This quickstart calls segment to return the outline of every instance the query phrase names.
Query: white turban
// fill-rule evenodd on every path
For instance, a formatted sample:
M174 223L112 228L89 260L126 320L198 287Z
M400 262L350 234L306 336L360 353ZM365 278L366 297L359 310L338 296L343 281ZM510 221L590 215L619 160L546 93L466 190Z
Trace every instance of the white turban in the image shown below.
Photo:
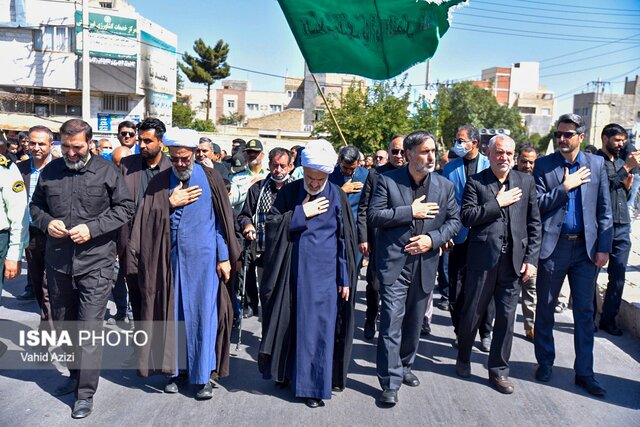
M169 128L166 132L163 137L163 144L168 147L183 147L193 149L197 148L199 143L199 135L196 130L189 129L173 128Z
M333 172L338 157L331 143L323 139L315 140L308 143L302 153L301 163L303 167L307 167L327 174Z

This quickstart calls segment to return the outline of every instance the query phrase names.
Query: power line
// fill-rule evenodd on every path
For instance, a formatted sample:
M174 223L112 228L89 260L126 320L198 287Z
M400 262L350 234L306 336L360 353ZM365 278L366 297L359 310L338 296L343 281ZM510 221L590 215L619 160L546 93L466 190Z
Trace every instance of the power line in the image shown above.
M521 9L538 10L548 12L564 13L573 14L595 15L612 16L640 16L640 11L637 10L638 14L620 13L590 12L580 10L583 8L580 6L576 7L576 9L572 10L549 8L545 8L526 6L521 6L499 3L492 2L483 0L474 0L475 3L492 5L496 6L516 8Z
M575 55L583 52L597 49L614 43L632 38L640 35L640 33L633 35L615 40L611 42L607 42L594 47L590 47L586 48L566 54L564 54L549 58L538 61L541 62L546 62Z
M567 34L561 33L552 33L539 31L523 30L510 28L500 27L499 30L518 32L528 34L532 34L536 35L536 37L540 34L550 36L558 36L563 37L563 39L567 37ZM579 37L587 39L595 39L592 41L612 41L617 39L607 37L607 38L592 36L586 36L574 35L574 37ZM463 23L457 22L456 25L462 25L469 26L475 28L487 28L493 30L497 28L494 26L474 24Z
M509 20L512 15L523 16L537 18L541 18L547 20L556 20L563 21L557 25L561 25L568 19L565 17L557 17L531 14L501 10L489 9L478 7L471 6L463 10L468 11L480 11L494 13L504 14L509 15L509 18L504 18ZM594 20L580 19L580 22L586 24L619 24L619 21L610 21ZM455 14L456 12L452 12Z
M478 15L470 13L460 12L454 12L456 16L464 16L503 21L503 23L505 19L501 17L484 15ZM633 28L622 28L618 25L614 26L606 27L597 26L596 29L603 30L603 29L622 30L637 30L640 28L640 24L624 23L624 25L633 25ZM533 21L525 19L521 19L509 18L509 22L518 22L541 25L558 25L553 23L541 21ZM570 23L565 23L561 25L564 27L570 27L585 28L585 25L582 23L578 23L574 24Z
M461 28L457 26L462 24L456 24L450 28L459 30L477 32L485 34L492 34L513 36L529 38L540 39L559 40L563 41L586 42L595 42L602 41L602 39L598 40L587 40L579 38L555 37L546 36L538 35L538 36L522 34L502 32L499 31L481 30L470 28ZM617 40L613 40L613 42L625 43L632 44L636 44L638 41L621 42Z
M604 7L584 6L580 4L576 5L576 4L569 5L564 3L563 6L571 7L575 7L583 9L605 10L609 11L632 12L636 12L640 13L640 9L620 9L616 8ZM548 5L556 6L559 4L556 2L549 2L529 0L510 0L514 1L526 3L530 3Z
M634 61L640 61L640 58L635 58L633 59L605 64L587 68L558 73L545 75L541 75L540 78L545 78L558 76L563 75L576 73L586 71L588 71L600 68L605 68L610 66L617 65Z
M584 61L595 58L598 58L620 52L629 50L632 48L626 47L621 49L598 54L591 56L569 61L547 66L540 67L540 70L548 69L575 63Z

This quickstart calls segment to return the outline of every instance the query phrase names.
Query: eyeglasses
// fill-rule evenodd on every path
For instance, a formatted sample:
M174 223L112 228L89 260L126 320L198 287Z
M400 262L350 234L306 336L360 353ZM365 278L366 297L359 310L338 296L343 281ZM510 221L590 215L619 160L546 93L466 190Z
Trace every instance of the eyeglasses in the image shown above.
M472 141L468 141L461 138L454 139L453 143L463 144L465 144Z
M383 156L374 156L375 161L376 160L380 160L384 158Z
M122 137L131 137L135 136L135 132L133 132L123 131L122 133L121 131L119 135Z
M402 149L391 149L391 154L394 155L402 155L404 154L404 150Z
M175 157L171 156L170 158L170 162L175 164L179 164L181 163L185 165L189 165L190 164L192 160L192 156L182 157Z
M566 139L570 139L576 135L578 135L578 133L576 132L567 132L555 131L553 134L556 139L560 139L563 137Z

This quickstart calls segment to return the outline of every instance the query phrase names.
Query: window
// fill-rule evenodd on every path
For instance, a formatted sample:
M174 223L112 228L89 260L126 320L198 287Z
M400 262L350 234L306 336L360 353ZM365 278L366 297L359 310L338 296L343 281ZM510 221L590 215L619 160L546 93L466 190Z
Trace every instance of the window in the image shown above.
M519 112L522 114L535 114L536 110L535 107L519 107Z
M282 105L280 105L270 104L269 108L272 113L279 112L283 111L282 110Z
M227 107L231 109L235 109L235 100L227 100Z
M248 103L247 106L247 110L250 111L258 111L259 109L259 105L254 103Z
M112 9L113 7L113 3L110 1L100 1L99 4L101 8Z
M102 109L107 111L111 111L128 112L129 108L128 103L128 97L125 95L119 95L105 94L103 96Z
M288 90L287 93L288 98L293 98L294 96L294 91L290 90Z
M45 26L33 31L34 41L33 49L36 51L46 51L71 52L74 47L74 35L73 28L69 27L49 26Z

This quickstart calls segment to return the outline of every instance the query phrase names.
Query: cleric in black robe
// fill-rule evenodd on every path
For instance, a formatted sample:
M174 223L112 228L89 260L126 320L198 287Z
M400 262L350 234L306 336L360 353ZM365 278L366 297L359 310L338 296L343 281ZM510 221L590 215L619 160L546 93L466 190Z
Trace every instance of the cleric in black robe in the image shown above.
M327 181L328 174L332 171L336 161L335 151L327 141L314 141L308 144L303 154L304 178L286 185L281 189L267 218L264 281L264 296L267 301L263 318L264 332L259 355L259 368L266 379L274 377L279 384L291 383L297 397L303 398L309 407L325 406L322 399L330 399L332 388L344 390L351 351L354 323L354 301L357 279L355 225L347 197L341 189Z

